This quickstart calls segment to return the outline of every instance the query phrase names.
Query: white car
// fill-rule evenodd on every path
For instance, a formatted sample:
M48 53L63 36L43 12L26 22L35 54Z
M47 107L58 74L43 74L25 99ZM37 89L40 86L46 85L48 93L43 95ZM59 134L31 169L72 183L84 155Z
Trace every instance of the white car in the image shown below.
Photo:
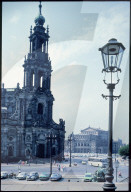
M61 179L62 177L62 175L58 173L52 173L50 179L52 181L57 181Z
M23 172L22 172L17 175L17 179L21 180L25 180L27 176L27 173Z
M2 171L1 174L1 179L5 179L8 178L8 172Z

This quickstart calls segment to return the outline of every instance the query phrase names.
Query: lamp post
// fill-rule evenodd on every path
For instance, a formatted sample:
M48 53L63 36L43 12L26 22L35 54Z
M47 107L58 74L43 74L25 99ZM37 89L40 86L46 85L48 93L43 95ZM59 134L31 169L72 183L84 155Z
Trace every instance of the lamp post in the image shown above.
M70 162L69 167L71 167L71 147L72 135L74 133L70 134L69 138L68 136L68 141L70 144Z
M7 164L8 166L8 162L9 150L9 144L7 144Z
M88 162L86 160L86 174L87 172L87 164Z
M107 85L107 89L109 89L109 95L103 95L102 93L103 98L107 99L108 96L109 98L109 115L108 134L108 165L107 172L105 177L106 181L103 186L103 190L106 191L115 191L116 187L113 181L114 176L113 175L112 156L112 140L113 122L113 100L116 99L120 99L118 98L122 95L116 96L113 95L113 90L115 89L115 85L118 84L119 80L118 75L119 70L121 72L120 66L123 55L125 48L122 43L120 43L115 39L113 38L108 41L108 43L101 48L99 48L99 51L101 51L101 53L103 61L104 69L103 68L102 72L105 72L105 76L107 72L111 74L111 78L109 83L107 83L105 79L103 80L106 85ZM115 82L114 83L113 74L117 72L117 81Z
M50 141L50 176L52 173L52 140L57 138L55 134L54 136L52 132L53 130L52 128L49 134L49 136L47 136L47 139L51 140Z
M116 183L117 181L117 170L119 167L119 161L117 159L115 162L116 174Z

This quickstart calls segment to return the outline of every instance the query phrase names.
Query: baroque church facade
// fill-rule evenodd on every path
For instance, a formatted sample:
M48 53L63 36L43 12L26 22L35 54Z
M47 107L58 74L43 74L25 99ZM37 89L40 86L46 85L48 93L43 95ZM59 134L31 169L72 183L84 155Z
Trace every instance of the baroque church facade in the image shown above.
M30 51L25 59L23 66L24 70L24 81L23 86L21 89L18 82L16 88L8 89L4 88L4 84L2 84L1 93L1 104L2 108L1 113L1 156L3 160L8 158L9 161L13 160L35 158L49 158L51 150L52 148L52 155L60 158L64 157L64 150L65 128L65 122L63 119L59 119L59 124L55 123L53 120L52 114L54 98L51 91L51 74L52 70L51 63L48 52L49 30L48 25L47 28L44 27L45 19L42 15L41 10L42 6L40 2L39 9L39 15L35 19L35 25L32 31L32 26L31 26L29 39L30 41Z

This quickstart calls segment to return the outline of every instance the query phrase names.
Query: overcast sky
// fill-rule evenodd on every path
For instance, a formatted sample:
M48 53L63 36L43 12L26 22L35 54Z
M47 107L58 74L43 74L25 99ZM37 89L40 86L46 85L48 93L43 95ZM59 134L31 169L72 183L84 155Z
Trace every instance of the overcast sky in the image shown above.
M120 81L115 90L113 95L123 95L119 100L114 101L114 124L113 135L114 139L122 138L123 142L128 143L129 135L129 28L130 2L114 2L105 2L42 2L42 13L46 21L44 25L45 27L49 25L50 34L49 55L51 59L53 72L52 75L51 89L55 99L53 109L53 119L58 123L60 118L65 119L66 131L66 136L73 131L77 133L89 126L106 130L108 130L108 119L109 101L102 98L100 94L108 94L108 91L103 81L104 75L101 71L103 67L101 55L98 49L108 42L108 39L115 38L126 47L121 65L122 73L119 73ZM27 55L29 48L29 38L30 25L34 26L34 19L38 14L38 2L3 2L2 7L2 64L3 82L5 82L5 87L16 87L17 82L19 82L21 87L23 86L23 67L22 67L24 55Z

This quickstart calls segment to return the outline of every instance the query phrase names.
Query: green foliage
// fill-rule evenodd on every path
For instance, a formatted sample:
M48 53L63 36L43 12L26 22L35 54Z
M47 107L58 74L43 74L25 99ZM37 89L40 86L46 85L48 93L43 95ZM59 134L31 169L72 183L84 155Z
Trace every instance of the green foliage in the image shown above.
M121 147L118 152L120 154L118 155L125 156L129 156L129 145L125 145Z

